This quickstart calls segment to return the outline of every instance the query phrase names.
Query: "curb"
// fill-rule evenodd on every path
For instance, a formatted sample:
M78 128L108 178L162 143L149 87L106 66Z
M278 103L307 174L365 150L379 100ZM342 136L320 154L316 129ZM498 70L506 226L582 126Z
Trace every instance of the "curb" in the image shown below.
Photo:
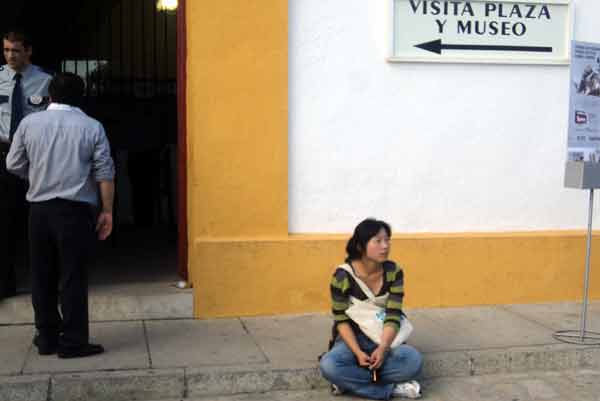
M68 374L52 376L51 381L51 390L49 399L58 401L77 400L109 401L141 399L163 399L184 398L185 376L184 369L170 369L168 370L140 370L105 372L93 372L77 374Z
M50 375L32 375L29 376L0 377L0 401L45 401L49 400L50 382Z
M308 390L326 387L327 383L321 376L317 366L287 367L270 365L245 365L244 366L134 370L85 372L86 373L12 376L0 377L0 401L126 401L134 399L176 399L273 391ZM455 377L540 371L557 371L581 368L600 368L600 347L580 346L558 344L532 347L522 347L468 351L436 352L424 354L425 360L423 378Z

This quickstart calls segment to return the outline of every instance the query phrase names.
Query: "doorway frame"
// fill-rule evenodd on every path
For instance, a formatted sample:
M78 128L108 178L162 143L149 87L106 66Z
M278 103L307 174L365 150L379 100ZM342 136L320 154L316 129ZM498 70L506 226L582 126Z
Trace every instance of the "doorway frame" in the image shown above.
M178 232L177 239L177 259L178 273L182 279L187 281L189 279L188 266L188 230L187 217L188 213L187 208L187 93L186 89L187 83L187 73L186 8L186 0L179 0L177 11L177 27L176 31L177 39L177 124L177 203L178 207L177 218L177 227Z

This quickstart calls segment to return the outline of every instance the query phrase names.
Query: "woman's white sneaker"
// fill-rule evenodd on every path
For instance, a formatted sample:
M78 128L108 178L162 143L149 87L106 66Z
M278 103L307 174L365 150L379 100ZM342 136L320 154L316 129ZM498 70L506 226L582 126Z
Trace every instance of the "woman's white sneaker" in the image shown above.
M337 396L342 395L343 393L343 392L337 385L333 384L331 384L331 391L332 395Z
M393 390L393 396L397 397L401 397L413 399L421 398L421 390L420 385L416 380L412 380L407 382L396 384Z

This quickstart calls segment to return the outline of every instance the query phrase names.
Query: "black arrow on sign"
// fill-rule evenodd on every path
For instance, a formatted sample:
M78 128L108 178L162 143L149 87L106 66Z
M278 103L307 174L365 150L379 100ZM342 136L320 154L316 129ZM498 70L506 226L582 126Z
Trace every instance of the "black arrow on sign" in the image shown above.
M452 50L463 50L486 51L510 51L533 52L553 52L553 47L531 46L518 46L496 45L479 45L457 44L443 44L441 39L436 40L415 45L415 47L438 54L441 54L443 49Z

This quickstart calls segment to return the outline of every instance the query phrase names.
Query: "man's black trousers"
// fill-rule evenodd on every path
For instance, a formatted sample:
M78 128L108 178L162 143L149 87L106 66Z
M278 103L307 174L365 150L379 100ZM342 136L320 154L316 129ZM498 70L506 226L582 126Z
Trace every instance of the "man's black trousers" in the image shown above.
M87 264L95 239L92 209L89 204L59 199L30 204L29 221L30 262L32 273L32 298L35 315L35 322L41 341L48 343L57 343L61 347L69 348L84 345L89 342L88 314L88 281ZM56 304L60 304L60 315Z
M8 152L8 145L2 143L0 146L0 299L16 294L16 263L18 256L22 255L24 248L25 229L27 222L27 206L25 198L27 183L23 180L12 174L6 170L6 155Z

